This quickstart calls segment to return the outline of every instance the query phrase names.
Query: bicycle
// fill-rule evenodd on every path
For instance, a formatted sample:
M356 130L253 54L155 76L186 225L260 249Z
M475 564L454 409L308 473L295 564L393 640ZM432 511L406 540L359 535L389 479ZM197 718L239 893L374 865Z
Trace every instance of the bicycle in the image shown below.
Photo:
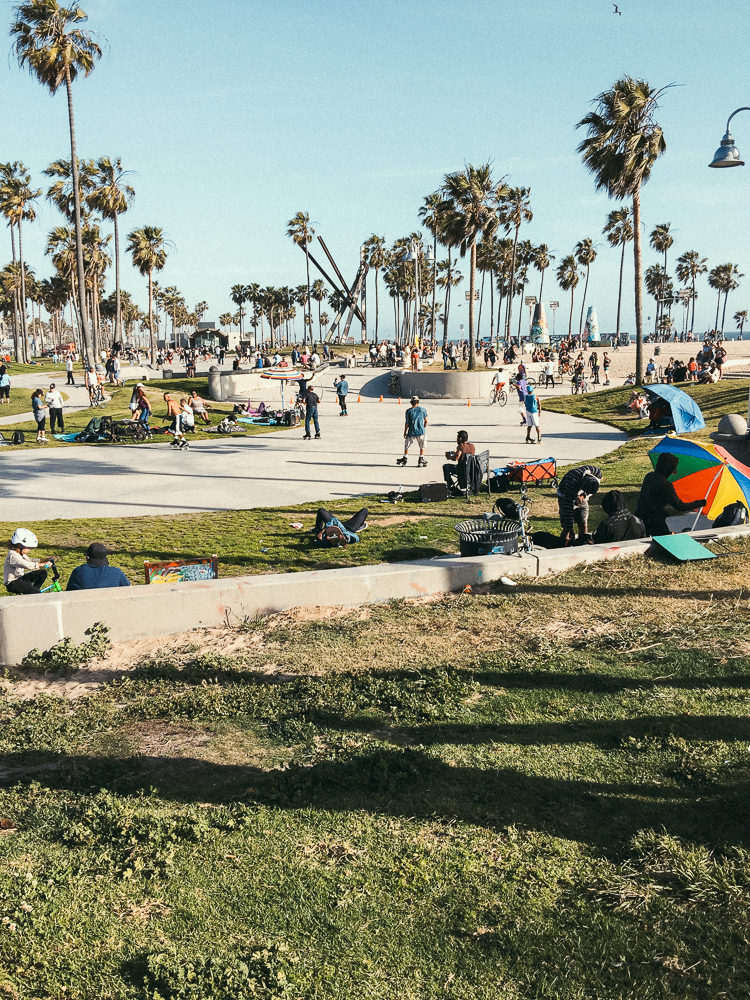
M93 385L89 390L90 408L98 408L105 404L106 400L101 384L97 384L94 388Z
M530 532L531 525L530 520L530 508L531 502L526 486L521 484L519 501L508 498L501 498L494 503L493 510L494 516L507 518L518 521L520 526L520 535L519 550L526 552L533 551L534 544Z
M489 405L493 405L497 403L501 406L506 406L508 399L508 395L505 389L506 383L498 383L497 386L491 389L488 400Z
M50 585L39 590L39 593L56 592L62 592L63 588L60 582L60 576L55 560L50 560L52 564L51 567L53 579Z

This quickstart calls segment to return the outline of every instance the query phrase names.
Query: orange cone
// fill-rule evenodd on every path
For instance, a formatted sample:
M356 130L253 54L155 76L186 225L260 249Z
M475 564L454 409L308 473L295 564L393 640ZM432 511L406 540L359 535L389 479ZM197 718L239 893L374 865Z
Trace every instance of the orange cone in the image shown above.
M381 404L383 400L383 396L381 393L379 400L380 403L381 401Z
M358 395L358 399L357 402L360 403L361 403L361 395Z
M398 405L401 405L401 397L399 397L398 400Z
M471 401L469 398L467 401L467 406L470 407L471 405Z

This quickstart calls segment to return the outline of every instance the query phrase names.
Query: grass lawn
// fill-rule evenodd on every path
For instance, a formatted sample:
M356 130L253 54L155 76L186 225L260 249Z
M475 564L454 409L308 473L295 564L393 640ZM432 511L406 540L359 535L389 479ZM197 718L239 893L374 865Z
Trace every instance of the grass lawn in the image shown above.
M233 403L212 404L208 392L208 382L207 378L155 379L143 383L152 406L153 412L150 422L152 429L167 426L172 422L166 420L163 393L168 392L179 401L180 396L188 396L193 388L214 409L209 412L210 424L196 423L195 433L190 436L190 440L207 439L213 435L206 433L208 427L217 425L222 418L233 411ZM64 414L66 433L75 433L84 429L93 417L109 416L117 420L130 418L129 402L135 382L131 382L120 388L105 387L105 394L111 398L108 403L98 408L88 408ZM26 433L26 443L17 447L39 449L34 437L36 426L33 420L2 428L7 438L16 427ZM29 412L31 390L25 391L21 397L11 389L11 406L19 405L17 412ZM249 435L273 432L281 428L266 426L243 425ZM171 434L155 435L153 441L140 444L137 447L148 447L158 444L168 444L173 439ZM76 447L78 443L57 441L47 430L48 444L44 447ZM19 398L26 401L22 405L15 402ZM109 447L109 443L102 443L99 447ZM0 416L6 412L3 406L0 410Z
M715 546L721 560L680 566L645 558L575 570L554 579L429 601L398 602L325 617L280 615L190 637L191 645L172 646L83 699L13 700L24 673L14 675L0 703L0 995L15 998L240 1000L282 998L402 1000L745 1000L750 990L747 930L750 916L749 679L748 540L728 540Z

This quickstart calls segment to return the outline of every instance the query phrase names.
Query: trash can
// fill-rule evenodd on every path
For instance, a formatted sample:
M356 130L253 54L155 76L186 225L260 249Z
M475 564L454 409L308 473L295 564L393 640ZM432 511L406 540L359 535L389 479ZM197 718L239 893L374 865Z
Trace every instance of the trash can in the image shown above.
M518 541L521 531L521 525L519 521L501 517L497 515L490 515L480 519L473 519L462 521L455 525L455 530L459 535L461 556L471 556L495 554L512 554L518 551Z

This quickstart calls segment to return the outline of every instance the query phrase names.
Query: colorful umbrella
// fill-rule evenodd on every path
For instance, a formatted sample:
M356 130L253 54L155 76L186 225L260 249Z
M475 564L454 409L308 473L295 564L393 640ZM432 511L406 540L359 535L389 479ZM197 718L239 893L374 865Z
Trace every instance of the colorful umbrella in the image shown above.
M714 519L729 504L739 501L750 511L750 469L742 464L719 445L706 445L672 436L666 436L648 453L654 466L660 453L674 454L678 461L677 469L670 478L674 485L678 497L685 502L705 497L707 501L701 511L709 518Z
M292 367L281 367L275 366L261 371L260 379L278 380L281 384L281 403L282 411L284 408L284 385L287 380L298 380L303 377L303 373L297 369Z

